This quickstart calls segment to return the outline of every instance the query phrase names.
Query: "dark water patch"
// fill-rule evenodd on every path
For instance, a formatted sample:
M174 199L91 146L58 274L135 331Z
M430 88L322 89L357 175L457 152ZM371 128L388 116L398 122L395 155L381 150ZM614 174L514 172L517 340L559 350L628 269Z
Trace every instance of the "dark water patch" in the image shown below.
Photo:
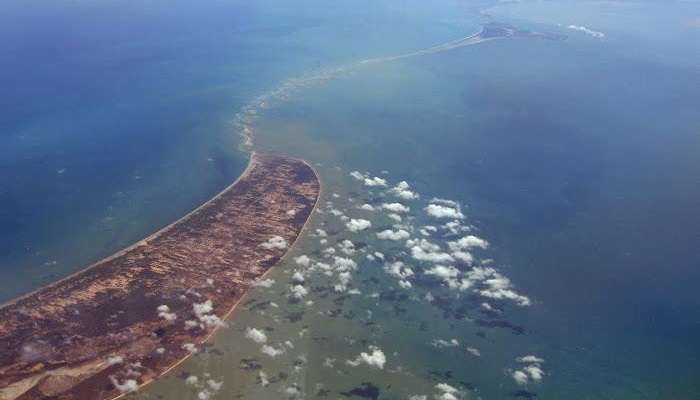
M433 371L429 371L429 376L434 380L438 378L441 379L452 379L453 377L453 373L451 370L441 371L435 370L431 370Z
M243 358L245 359L241 359L240 364L239 364L241 369L249 371L258 370L262 368L262 366L258 360L254 358Z
M265 310L270 307L271 301L262 301L250 307L249 310L254 311Z
M526 390L518 390L511 393L511 396L516 398L527 399L533 399L537 397L537 394Z
M526 332L525 328L519 325L517 325L505 320L486 320L478 319L474 321L478 326L482 327L495 328L499 328L510 329L513 334L518 335L524 335Z
M378 399L380 392L379 388L370 382L363 382L362 384L348 391L340 392L340 394L346 397L358 397L375 400Z
M291 323L295 323L301 321L305 313L304 311L296 311L294 312L289 312L286 316L285 318Z
M343 296L336 297L333 302L336 306L343 306L345 302L350 296L351 295L341 295Z

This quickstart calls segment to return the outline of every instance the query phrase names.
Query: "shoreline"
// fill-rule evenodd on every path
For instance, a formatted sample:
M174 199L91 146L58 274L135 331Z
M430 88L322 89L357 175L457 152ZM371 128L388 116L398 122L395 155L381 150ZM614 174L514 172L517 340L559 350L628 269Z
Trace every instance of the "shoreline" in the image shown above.
M323 183L321 177L313 166L306 160L300 159L300 161L307 165L314 173L318 180L319 184L319 194L309 216L294 241L288 247L281 259L257 279L259 280L264 279L267 275L276 270L282 263L286 261L289 255L298 243L302 235L307 229L321 200L323 192ZM141 384L135 391L123 393L110 400L117 400L138 392L153 383L161 379L180 366L197 353L190 353L157 376ZM248 290L241 297L231 308L230 310L221 317L222 320L227 321L233 318L233 314L237 308L239 304L247 298L252 290ZM215 327L213 331L197 344L200 346L210 341L222 327Z
M0 334L3 344L0 348L0 369L3 373L0 397L36 399L59 395L69 398L99 397L106 399L121 398L142 388L173 371L196 352L186 346L196 349L213 338L225 320L230 320L238 306L253 288L253 283L266 276L288 257L307 227L320 201L322 186L320 175L309 162L284 156L252 152L246 169L235 181L202 205L143 239L66 277L5 303L0 309ZM115 366L107 360L114 356L143 365L142 382L130 379L138 388L118 393L114 380L111 389L102 389L111 379L128 379L122 373L122 362ZM210 303L211 316L221 322L204 324L194 307L204 300ZM21 356L22 348L37 346L50 346L39 359L26 361ZM171 305L174 319L164 318L154 310L158 304ZM276 236L290 244L282 248L261 246ZM189 317L200 324L192 330L181 322ZM77 348L71 337L80 342ZM104 398L105 392L114 394Z
M12 305L42 291L56 286L64 282L90 270L105 262L111 261L113 259L123 255L137 247L148 243L149 241L157 238L175 225L181 222L210 204L221 196L249 174L254 165L254 158L257 154L254 150L250 155L248 163L246 167L236 180L208 200L187 213L183 216L157 230L146 237L124 248L123 248L108 256L100 259L64 277L0 304L0 310L4 308Z

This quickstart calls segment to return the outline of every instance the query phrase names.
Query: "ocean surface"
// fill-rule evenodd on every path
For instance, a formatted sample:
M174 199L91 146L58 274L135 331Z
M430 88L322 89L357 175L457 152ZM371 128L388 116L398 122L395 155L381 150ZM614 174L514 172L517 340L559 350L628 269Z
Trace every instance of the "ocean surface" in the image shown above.
M66 275L137 240L191 210L235 179L246 165L249 148L240 145L242 129L254 133L254 150L291 154L312 162L323 179L324 196L306 231L285 261L248 298L214 340L170 375L132 396L145 399L303 398L504 399L696 399L700 390L700 301L698 297L700 225L700 7L697 2L489 1L381 1L223 2L4 2L0 7L0 85L0 300L7 300ZM566 35L565 41L513 36L434 53L367 63L363 61L409 53L468 36L492 20L526 30ZM412 249L422 238L441 250L424 249L436 257L468 234L489 242L466 247L474 261L420 259ZM462 218L437 218L428 214L429 203L461 212ZM381 239L379 232L407 232L400 240ZM401 180L419 197L397 195ZM395 201L411 209L394 209L402 221L388 215ZM351 219L371 221L372 227L360 230ZM466 277L471 287L449 287ZM493 271L481 280L474 271Z

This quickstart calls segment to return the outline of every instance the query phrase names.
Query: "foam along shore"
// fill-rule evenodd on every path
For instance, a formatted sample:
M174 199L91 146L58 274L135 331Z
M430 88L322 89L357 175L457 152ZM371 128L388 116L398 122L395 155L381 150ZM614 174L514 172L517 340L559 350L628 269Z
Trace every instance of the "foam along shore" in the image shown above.
M313 168L304 161L287 157L253 154L247 169L237 181L206 203L179 220L137 243L62 280L5 304L0 310L0 399L36 399L58 397L64 399L115 398L146 384L170 370L189 356L221 326L250 287L284 256L301 232L315 207L321 190L320 182Z

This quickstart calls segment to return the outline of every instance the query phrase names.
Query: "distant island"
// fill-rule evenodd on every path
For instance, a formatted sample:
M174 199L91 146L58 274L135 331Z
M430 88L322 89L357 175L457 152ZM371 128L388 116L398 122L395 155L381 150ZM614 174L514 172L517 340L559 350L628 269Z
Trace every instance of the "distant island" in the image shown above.
M110 399L134 390L167 372L197 350L226 319L249 288L284 256L299 235L315 207L321 189L320 182L313 168L303 161L285 157L254 154L246 171L237 181L215 197L183 218L126 249L60 281L13 301L0 308L0 399Z

